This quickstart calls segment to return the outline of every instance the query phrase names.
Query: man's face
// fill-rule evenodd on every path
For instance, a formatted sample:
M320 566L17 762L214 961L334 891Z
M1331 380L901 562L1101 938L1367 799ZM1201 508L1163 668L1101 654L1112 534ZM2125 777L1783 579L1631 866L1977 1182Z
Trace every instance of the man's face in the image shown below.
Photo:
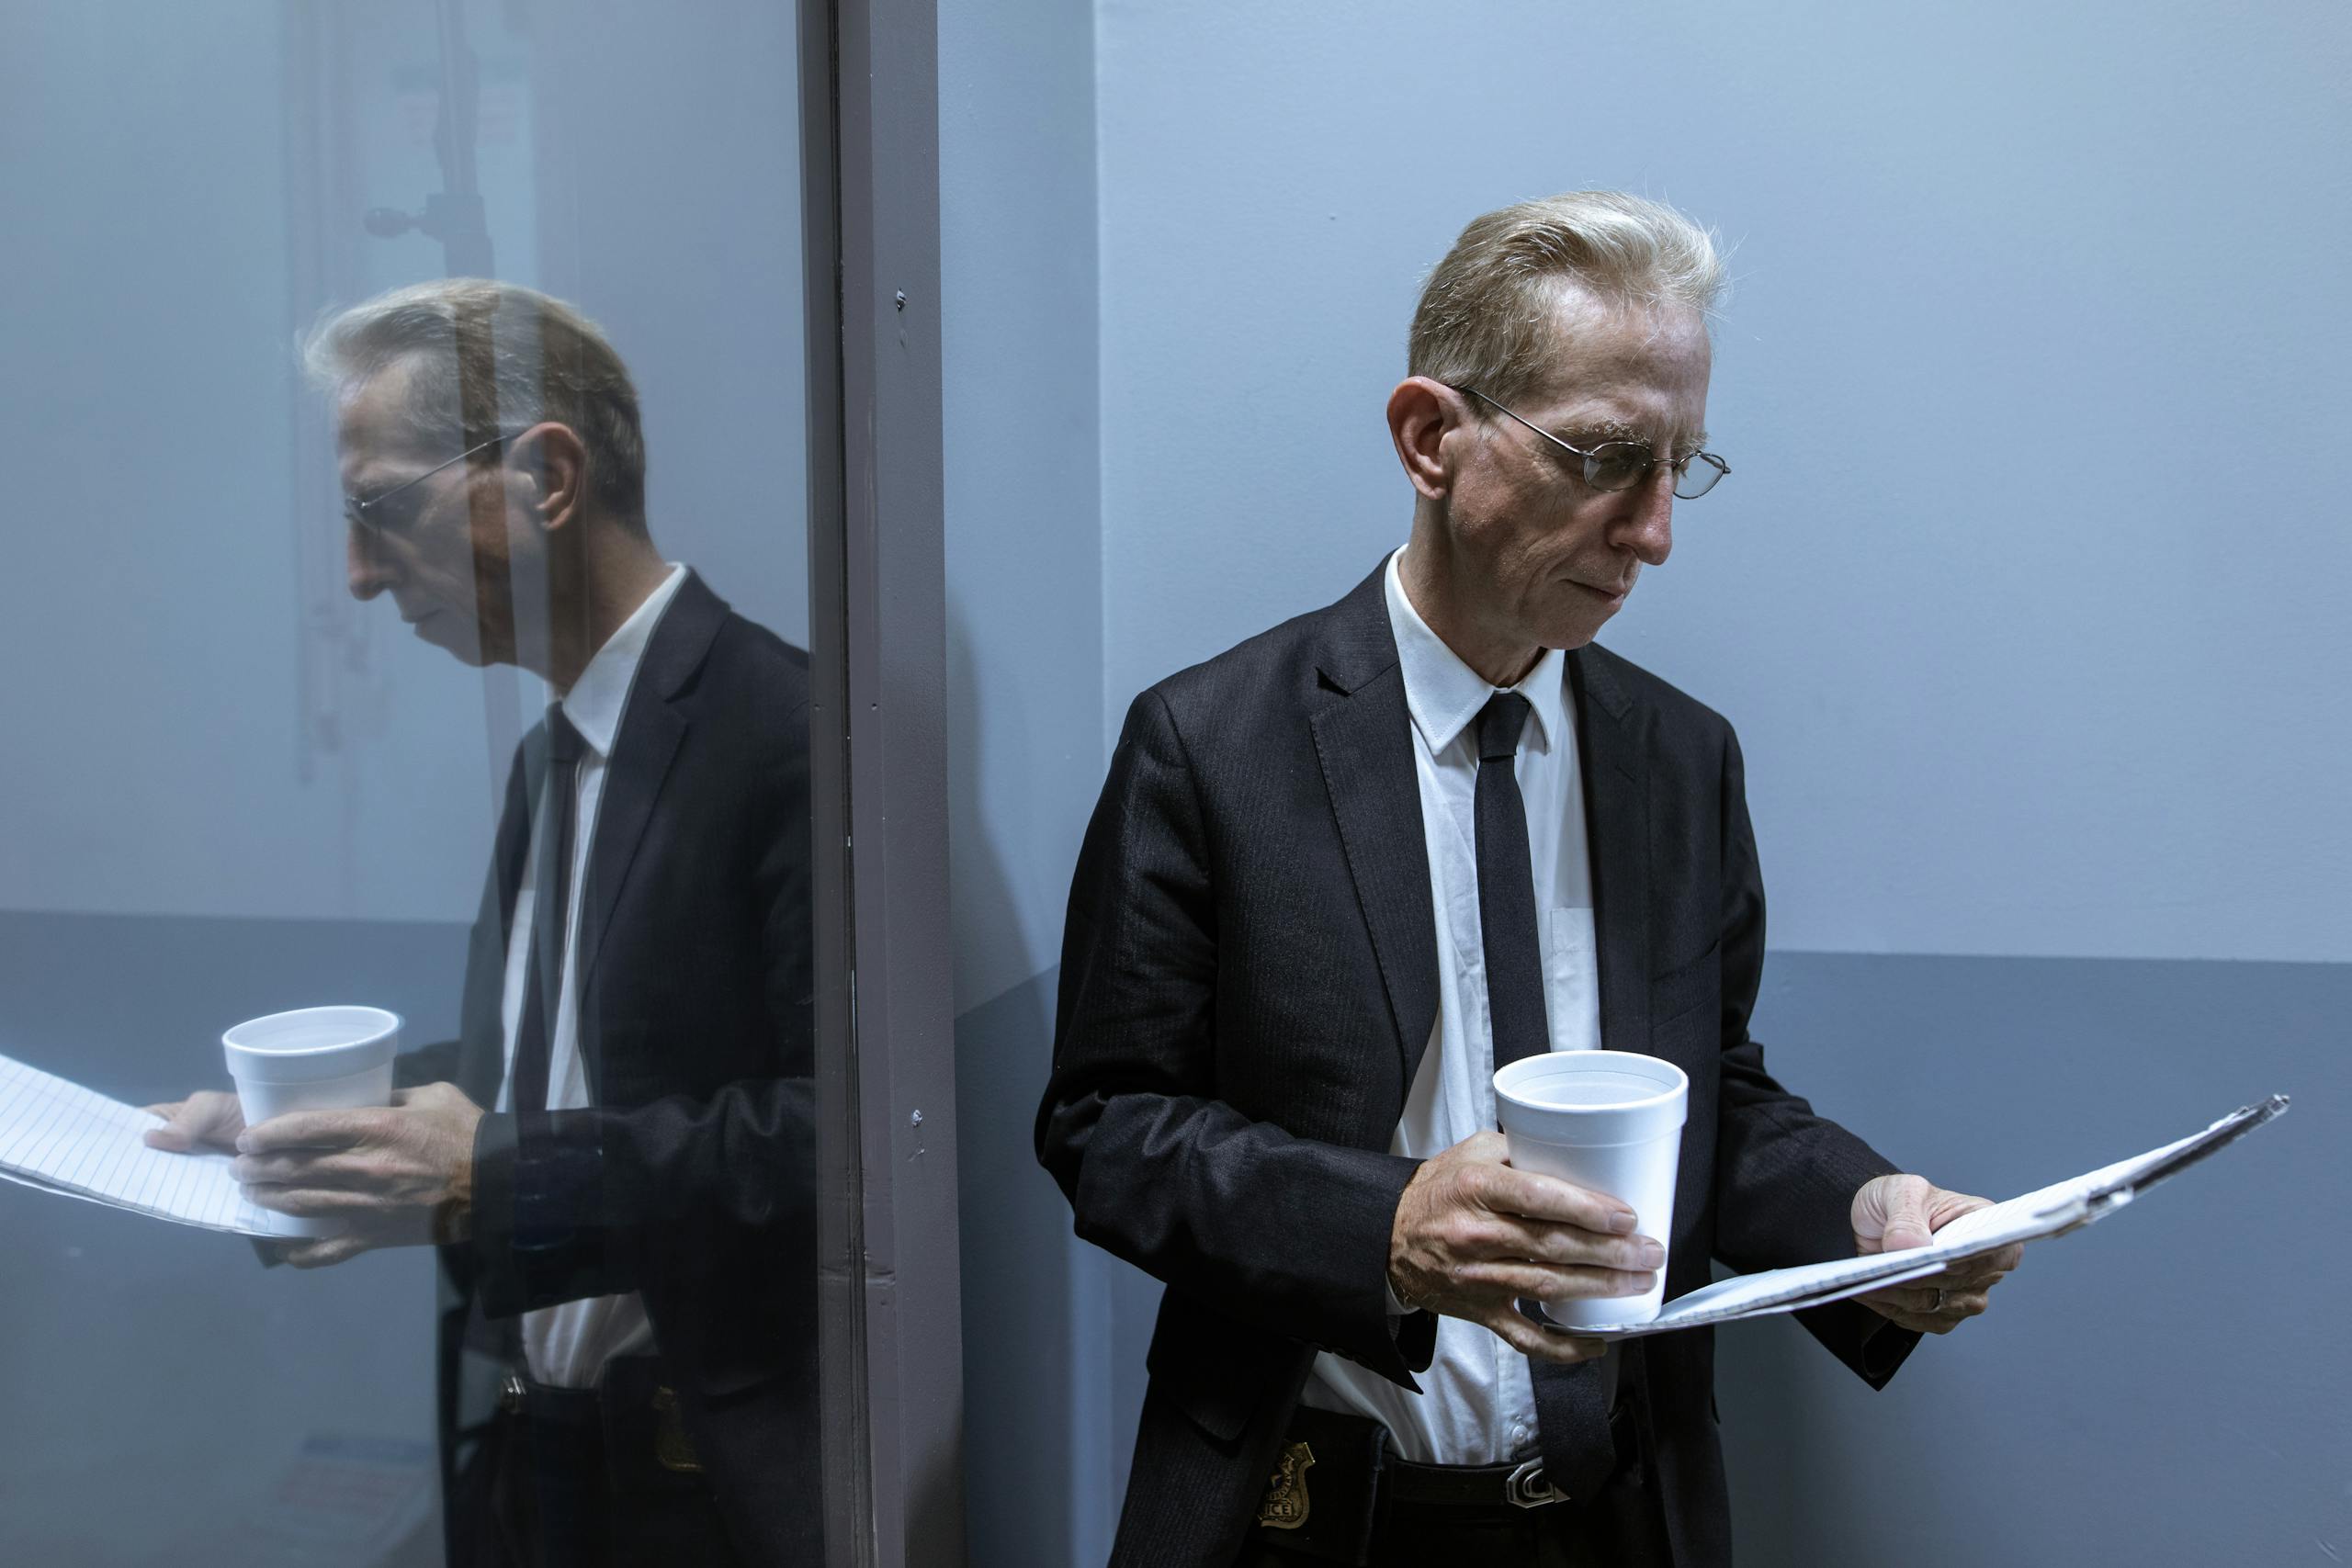
M1672 472L1662 461L1631 490L1603 492L1586 484L1581 460L1474 398L1465 400L1477 418L1445 437L1461 445L1446 507L1458 599L1489 638L1514 646L1572 649L1589 643L1623 601L1643 566L1662 564L1671 549ZM1511 401L1513 412L1573 446L1588 450L1606 441L1640 441L1661 457L1680 457L1702 447L1711 356L1702 320L1693 312L1613 309L1573 292L1556 308L1554 371L1535 390Z
M371 508L368 524L346 522L348 584L353 596L364 602L390 592L401 617L423 637L470 665L514 660L510 535L497 447L481 457L435 472ZM345 393L336 410L340 478L345 495L368 500L404 484L456 455L454 451L424 451L398 416L407 372L397 364Z

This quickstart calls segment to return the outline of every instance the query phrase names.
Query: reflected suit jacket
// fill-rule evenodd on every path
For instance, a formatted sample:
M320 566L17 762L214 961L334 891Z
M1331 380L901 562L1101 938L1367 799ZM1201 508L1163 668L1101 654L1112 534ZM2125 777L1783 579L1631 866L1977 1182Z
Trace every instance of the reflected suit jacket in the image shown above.
M616 732L582 888L574 961L580 1043L591 1109L484 1115L476 1139L473 1235L441 1253L451 1291L441 1322L441 1435L446 1466L457 1443L458 1352L474 1312L494 1321L581 1297L639 1292L656 1333L659 1367L740 1551L751 1562L816 1561L818 1536L808 657L741 616L691 573L660 620L640 663ZM495 1106L504 1073L502 1009L507 941L546 753L543 725L526 737L511 772L490 875L469 948L459 1038L401 1057L401 1082L454 1081L481 1107Z
M1053 1072L1036 1125L1037 1152L1073 1205L1076 1233L1165 1280L1131 1476L1111 1561L1124 1568L1225 1568L1243 1544L1315 1353L1329 1348L1412 1389L1433 1352L1434 1318L1385 1310L1391 1222L1417 1163L1387 1152L1437 1015L1439 983L1428 857L1401 671L1378 569L1337 605L1296 618L1146 691L1131 706L1080 854L1068 910ZM1590 646L1569 654L1595 892L1602 1042L1670 1059L1690 1077L1665 1289L1669 1298L1707 1283L1713 1258L1743 1272L1851 1254L1849 1204L1860 1184L1893 1167L1772 1079L1747 1027L1763 959L1764 908L1735 738L1723 718L1625 660ZM1729 1561L1729 1513L1712 1398L1713 1336L1694 1329L1623 1344L1620 1387L1642 1439L1637 1456L1682 1568ZM1875 1385L1888 1378L1917 1337L1844 1303L1800 1315L1821 1343Z

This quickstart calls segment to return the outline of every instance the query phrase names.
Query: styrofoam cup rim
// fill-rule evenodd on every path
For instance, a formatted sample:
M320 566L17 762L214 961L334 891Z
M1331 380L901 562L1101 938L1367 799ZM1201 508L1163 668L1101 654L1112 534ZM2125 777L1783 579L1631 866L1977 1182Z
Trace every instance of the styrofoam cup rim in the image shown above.
M242 1055L257 1062L297 1061L344 1053L355 1053L389 1043L403 1025L401 1017L387 1010L359 1004L336 1004L288 1010L246 1020L223 1032L220 1043L232 1058ZM239 1037L249 1032L262 1032L297 1019L314 1019L326 1014L345 1015L354 1026L353 1037L315 1044L288 1047L267 1045Z
M1521 1058L1497 1070L1494 1079L1495 1093L1524 1111L1551 1114L1624 1114L1657 1109L1688 1097L1688 1073L1671 1061L1640 1053L1601 1050L1544 1053ZM1575 1058L1610 1059L1611 1063L1640 1062L1666 1070L1672 1081L1654 1095L1597 1106L1566 1106L1532 1100L1517 1090L1517 1080L1545 1076L1541 1069Z

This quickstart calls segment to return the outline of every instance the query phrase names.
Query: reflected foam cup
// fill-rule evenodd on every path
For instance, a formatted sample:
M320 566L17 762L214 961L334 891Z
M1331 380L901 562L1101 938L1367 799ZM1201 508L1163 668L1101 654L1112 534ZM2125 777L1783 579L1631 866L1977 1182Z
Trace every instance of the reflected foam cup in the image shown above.
M1681 1130L1687 1118L1688 1079L1682 1069L1662 1059L1633 1053L1600 1050L1546 1053L1510 1063L1493 1075L1498 1113L1513 1168L1550 1175L1618 1199L1635 1212L1637 1234L1669 1243ZM1563 1327L1587 1327L1652 1320L1663 1305L1665 1269L1648 1292L1638 1296L1545 1301L1546 1314Z
M257 1124L291 1112L389 1106L401 1021L396 1013L368 1006L329 1006L292 1010L243 1021L224 1032L220 1040L246 1124ZM329 1219L288 1220L298 1235L329 1235L340 1233L344 1222Z

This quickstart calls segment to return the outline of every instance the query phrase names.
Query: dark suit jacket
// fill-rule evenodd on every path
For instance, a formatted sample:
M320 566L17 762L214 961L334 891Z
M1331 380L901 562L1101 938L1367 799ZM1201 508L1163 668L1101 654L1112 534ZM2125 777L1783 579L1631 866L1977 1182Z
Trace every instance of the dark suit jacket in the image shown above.
M669 604L642 658L610 756L582 899L575 960L580 1041L592 1109L484 1116L476 1140L474 1234L442 1255L456 1298L442 1318L443 1446L449 1450L458 1420L457 1352L472 1312L498 1320L579 1297L640 1292L658 1337L660 1364L740 1551L755 1563L815 1562L819 1532L808 660L806 656L737 614L692 575ZM546 750L543 726L526 737L515 761L466 977L461 1038L401 1058L402 1082L454 1081L484 1108L495 1104L504 1070L501 1018L506 942Z
M1432 1353L1434 1318L1386 1312L1385 1274L1393 1214L1416 1163L1387 1152L1436 1016L1439 985L1428 862L1401 672L1378 570L1338 604L1291 621L1147 691L1132 705L1076 871L1066 926L1054 1070L1036 1126L1038 1154L1073 1204L1077 1233L1167 1281L1114 1564L1223 1568L1239 1549L1316 1350L1328 1348L1409 1387ZM1603 1042L1673 1060L1691 1079L1667 1276L1668 1298L1707 1283L1713 1258L1745 1271L1849 1255L1849 1203L1858 1187L1891 1165L1771 1079L1747 1027L1764 953L1763 904L1735 738L1723 718L1622 659L1589 647L1570 655L1595 889ZM1728 1508L1712 1404L1712 1335L1699 1329L1626 1344L1621 1381L1683 1568L1728 1560ZM1875 1385L1917 1340L1844 1303L1803 1315L1815 1337Z

